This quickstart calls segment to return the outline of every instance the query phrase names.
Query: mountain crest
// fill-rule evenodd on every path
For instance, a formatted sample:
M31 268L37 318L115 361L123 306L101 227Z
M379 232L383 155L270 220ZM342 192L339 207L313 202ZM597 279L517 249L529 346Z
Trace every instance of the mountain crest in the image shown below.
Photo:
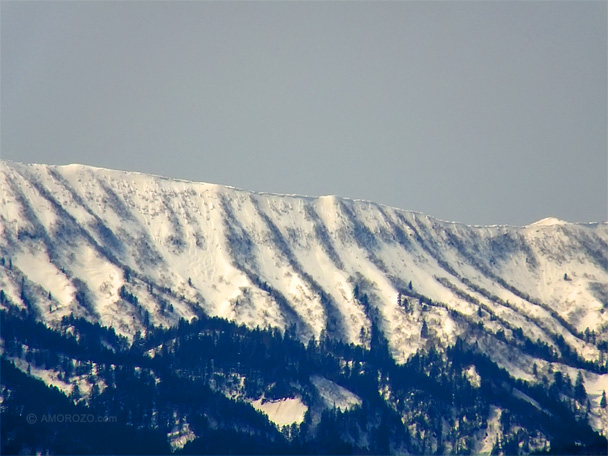
M288 344L318 360L338 349L348 369L338 374L312 373L297 382L307 393L275 379L260 391L234 373L235 386L219 388L226 396L243 395L255 408L280 424L293 419L308 426L306 411L318 415L332 400L344 405L344 414L367 399L351 377L357 365L361 375L371 375L365 366L378 361L388 371L373 380L395 411L404 404L390 394L390 377L433 376L433 365L462 378L468 392L485 388L490 358L507 381L519 388L507 393L542 408L529 385L551 385L553 401L564 393L579 415L586 401L586 421L599 432L608 431L608 419L603 392L608 390L608 223L575 224L549 218L525 227L475 226L440 221L423 214L335 196L313 197L249 192L230 187L76 165L64 166L28 165L0 161L0 314L18 328L33 325L51 338L71 337L69 330L100 335L107 345L94 350L141 351L142 358L181 353L171 336L175 330L186 340L206 334L213 344L230 343L211 335L220 330L243 341ZM170 439L178 447L193 437L185 427ZM28 370L25 360L16 356L6 369ZM214 359L204 359L209 385L213 386ZM30 375L47 380L56 375L37 366ZM502 412L496 408L484 411L492 424ZM229 372L240 372L247 360L240 358ZM209 318L218 317L244 326L235 327ZM478 449L491 449L494 443L484 442ZM352 382L352 391L335 382ZM323 419L339 420L336 411ZM441 435L432 443L439 452ZM10 343L12 356L20 351ZM26 343L20 350L32 350Z

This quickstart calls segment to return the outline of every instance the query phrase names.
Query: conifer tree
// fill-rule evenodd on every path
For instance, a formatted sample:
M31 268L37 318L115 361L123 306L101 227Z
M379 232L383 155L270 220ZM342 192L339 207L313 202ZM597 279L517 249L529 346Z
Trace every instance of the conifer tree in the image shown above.
M423 338L424 338L428 337L429 333L428 326L425 319L424 321L423 319L420 336Z
M580 402L582 402L586 397L586 390L584 386L584 381L582 375L582 374L579 370L577 377L574 389L574 393L575 399L576 399Z

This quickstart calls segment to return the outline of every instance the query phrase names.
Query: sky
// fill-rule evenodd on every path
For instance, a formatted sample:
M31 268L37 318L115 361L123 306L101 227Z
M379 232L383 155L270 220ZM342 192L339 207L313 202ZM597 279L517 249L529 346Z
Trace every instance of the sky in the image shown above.
M0 7L0 159L29 163L63 164L78 163L227 185L257 191L317 196L329 194L372 201L462 223L525 225L549 216L575 222L608 221L607 1L477 2L276 2L2 1Z

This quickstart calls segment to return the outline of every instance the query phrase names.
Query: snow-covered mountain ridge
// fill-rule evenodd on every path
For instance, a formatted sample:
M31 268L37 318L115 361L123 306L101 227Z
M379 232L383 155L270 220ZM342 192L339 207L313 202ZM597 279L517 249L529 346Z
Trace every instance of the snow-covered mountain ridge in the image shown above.
M381 429L377 407L387 407L399 417L392 430L407 429L412 447L393 434L391 452L456 452L466 448L477 452L540 449L559 443L559 422L586 423L604 436L608 431L608 410L602 397L608 386L608 222L579 224L548 218L527 226L473 226L437 220L424 214L333 196L319 198L249 192L230 187L75 165L65 166L27 165L0 161L0 312L5 328L0 341L5 372L18 372L59 388L71 402L99 410L129 409L128 402L115 402L128 384L135 392L147 384L143 370L157 389L135 401L148 402L146 416L152 416L157 399L171 416L161 427L173 451L192 441L206 441L204 428L195 418L205 406L212 422L218 418L208 397L194 402L184 399L193 408L186 412L162 386L188 381L189 388L208 388L238 409L223 426L231 428L240 416L258 409L278 427L296 424L309 444L320 438L315 428L322 420L357 418L359 432L350 430L342 437L358 448L383 448L370 436ZM18 375L0 383L0 395L19 430L24 408ZM242 351L253 345L268 365L275 355L288 360L285 372L260 367ZM439 390L459 387L472 400L459 405L454 396L436 396ZM287 333L250 331L203 315L221 317L254 328L277 328ZM366 347L337 355L329 347L337 340ZM593 446L591 437L573 430L567 437ZM489 360L509 373L499 373L483 360ZM129 338L121 342L104 325ZM25 398L37 388L24 388ZM129 384L135 373L139 383Z
M188 319L202 312L252 326L286 328L294 323L303 340L324 335L363 345L375 314L396 360L404 360L431 339L420 335L423 329L445 344L471 332L471 326L482 322L485 336L515 338L519 327L530 341L540 341L559 350L558 337L583 359L595 361L601 357L597 342L608 341L608 223L573 224L549 219L524 227L466 225L441 221L422 214L333 196L317 198L254 193L228 187L76 165L64 166L28 165L0 161L0 257L5 258L0 275L0 288L13 303L30 307L42 320L50 323L72 313L114 328L119 333L131 335L151 325L173 325L182 317ZM595 344L585 333L593 333Z

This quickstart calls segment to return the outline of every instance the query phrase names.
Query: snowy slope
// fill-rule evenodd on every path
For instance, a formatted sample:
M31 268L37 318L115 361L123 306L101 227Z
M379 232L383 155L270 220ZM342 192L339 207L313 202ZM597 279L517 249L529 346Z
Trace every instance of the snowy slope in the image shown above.
M560 338L582 359L597 361L601 356L597 343L608 340L608 223L574 224L550 218L525 227L493 226L467 226L377 204L329 196L318 198L255 193L222 186L74 165L60 167L0 162L0 288L11 303L29 309L50 324L71 313L114 328L129 337L151 325L173 326L181 317L188 319L202 312L253 326L286 328L294 323L303 341L324 334L357 344L367 344L374 314L396 360L403 361L421 347L434 343L453 343L457 336L475 337L488 352L496 350L496 360L525 378L530 375L532 361L517 355L516 330L521 327L525 337L536 343L538 339L557 350ZM499 354L495 343L505 343L506 350ZM603 377L593 382L606 383Z

